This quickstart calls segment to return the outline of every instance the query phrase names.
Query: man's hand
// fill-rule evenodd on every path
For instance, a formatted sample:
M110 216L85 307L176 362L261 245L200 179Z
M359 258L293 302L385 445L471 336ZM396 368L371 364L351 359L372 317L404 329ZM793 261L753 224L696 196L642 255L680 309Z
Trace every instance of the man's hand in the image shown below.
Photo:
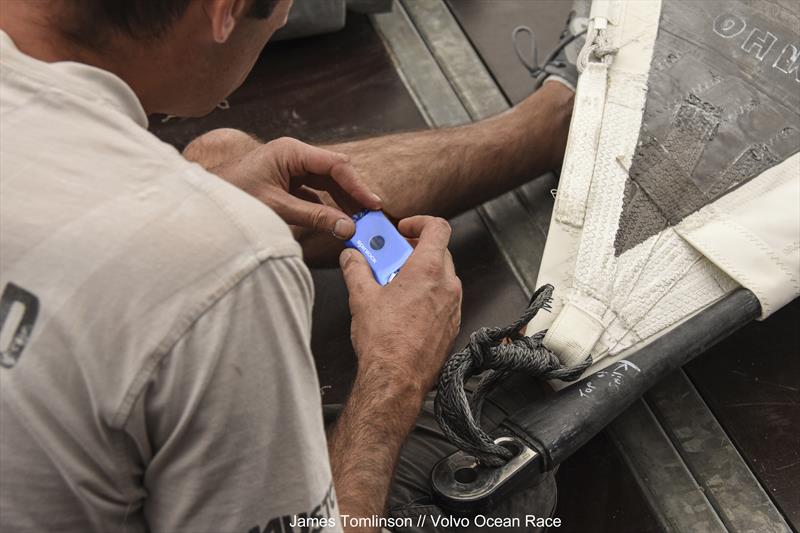
M451 229L444 220L427 216L418 216L402 220L398 230L417 246L410 258L390 284L382 288L374 279L367 263L359 253L351 249L342 252L340 260L349 291L352 316L352 340L360 362L351 394L329 439L329 448L334 482L342 514L365 517L382 514L400 449L417 417L425 394L434 384L460 326L461 284L455 273L451 256L447 248Z
M359 373L370 373L373 369L392 374L391 378L405 384L417 386L422 396L431 389L448 354L460 326L461 284L456 275L451 255L447 248L451 231L449 225L445 220L428 216L417 216L399 221L399 232L416 244L415 250L398 274L388 286L381 286L376 282L364 257L354 249L345 249L339 258L350 296L352 342L359 361Z
M348 156L308 145L292 138L280 138L259 146L233 161L228 161L209 170L259 199L274 210L288 224L303 227L333 235L341 239L351 238L355 231L354 221L345 212L332 206L323 204L317 191L327 192L341 208L354 212L364 207L375 210L382 208L380 198L369 190L349 161Z

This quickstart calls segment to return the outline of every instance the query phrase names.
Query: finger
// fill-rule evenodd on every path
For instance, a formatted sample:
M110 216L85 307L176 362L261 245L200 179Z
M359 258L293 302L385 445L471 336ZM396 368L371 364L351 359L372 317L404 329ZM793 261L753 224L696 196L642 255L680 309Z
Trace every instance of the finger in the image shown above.
M398 231L407 238L419 238L423 227L433 219L434 217L426 215L418 215L402 219L397 224Z
M457 277L456 274L455 267L452 255L450 251L447 248L445 251L445 261L444 259L446 273L450 276Z
M303 200L308 202L317 204L324 205L325 203L318 192L308 187L302 186L290 192L295 196Z
M362 206L377 210L381 208L381 199L366 186L351 163L347 155L312 146L290 138L281 138L268 144L282 155L288 171L291 176L301 176L305 174L312 174L329 176L348 194Z
M373 193L363 180L356 169L350 162L349 156L343 154L339 154L342 159L340 163L336 164L331 168L330 175L333 180L351 197L365 207L374 210L380 210L382 207L382 200L377 194Z
M267 202L286 223L303 227L324 233L328 233L339 239L345 240L353 236L355 232L355 225L352 219L339 210L327 205L310 202L294 196L284 191L271 194Z
M354 214L363 210L365 207L353 199L345 190L329 177L310 174L297 179L297 182L314 189L328 194L333 202L344 212L350 214Z
M345 210L332 199L329 193L321 191L302 185L303 186L293 187L290 191L292 195L311 203L328 206L343 211L349 215L349 212ZM339 238L349 238L350 233L348 228L349 224L344 218L338 227L335 225L332 233ZM308 231L308 228L302 228L303 231ZM359 211L357 209L352 212Z
M381 286L374 279L372 272L363 256L358 252L351 248L346 248L340 255L340 263L345 283L350 294L351 298L359 298L370 293Z
M418 242L416 247L416 251L429 250L442 252L446 251L449 241L451 233L450 225L442 218L420 215L401 220L398 226L398 230L407 238L417 238Z
M460 286L461 282L457 275L454 263L453 258L449 250L446 249L444 255L443 265L445 279L450 280L454 283L456 283Z

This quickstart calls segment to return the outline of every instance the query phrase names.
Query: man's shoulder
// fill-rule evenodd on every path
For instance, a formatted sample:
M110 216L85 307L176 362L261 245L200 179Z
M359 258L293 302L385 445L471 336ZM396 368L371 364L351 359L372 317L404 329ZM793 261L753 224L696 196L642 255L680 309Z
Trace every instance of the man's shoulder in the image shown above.
M228 236L213 246L219 251L231 246L241 249L242 239L261 256L266 257L274 250L278 253L299 253L288 227L265 205L198 166L185 160L177 150L142 127L141 123L120 109L121 103L110 104L99 94L94 101L83 92L50 86L35 78L36 68L4 73L2 101L3 118L2 122L3 182L5 191L12 195L24 192L23 180L50 208L58 204L91 211L99 205L114 202L117 216L107 217L106 225L128 225L130 221L148 212L160 215L170 207L183 215L193 214L199 227L213 225L228 229ZM175 218L160 216L150 222L156 226L170 224ZM178 238L176 245L186 244L173 232L165 231L161 239ZM53 213L35 213L44 226ZM63 220L57 220L57 226L63 226ZM208 239L217 233L209 232Z
M94 213L104 213L104 222L75 237L97 239L106 234L110 237L127 234L137 224L146 223L152 238L172 250L170 258L181 261L181 249L201 247L197 251L216 254L253 252L262 260L274 255L300 255L300 249L286 224L266 205L196 164L185 160L177 150L135 125L129 129L89 117L84 124L76 124L76 132L68 137L50 132L42 123L33 138L42 145L34 146L20 137L3 140L4 170L3 174L4 190L11 196L26 197L28 204L26 216L37 218L42 228L50 224L59 228L70 222L83 224ZM47 153L43 158L41 152L47 145ZM132 244L145 244L140 241L128 241ZM58 205L58 213L51 209Z
M232 247L231 252L242 252L246 248L261 261L274 257L296 256L301 258L301 249L286 223L273 211L260 201L194 163L187 161L177 154L176 159L168 163L164 179L170 181L167 188L174 188L172 202L176 203L177 213L193 218L199 229L205 233L218 250Z
M302 288L300 305L311 308L300 248L285 223L265 205L198 166L185 161L178 152L154 138L132 135L124 143L119 133L110 132L98 136L103 147L93 157L91 148L81 143L88 138L80 133L70 140L53 138L52 152L39 157L31 147L10 137L3 140L2 206L0 210L2 283L12 283L35 295L39 303L39 317L32 342L21 364L34 364L45 373L57 368L82 368L103 417L113 425L126 410L135 386L203 314L238 284L260 270L289 264L305 276L296 282L292 276L275 277L275 283Z
M144 138L137 139L141 150L137 165L143 176L144 186L163 191L167 194L166 201L176 207L179 212L196 218L195 223L206 231L210 240L218 233L211 230L211 226L218 225L225 230L225 235L218 234L219 239L214 245L224 248L232 246L241 252L241 245L245 245L262 260L273 256L300 255L300 248L286 223L265 204L195 163L187 161L177 150L147 132Z

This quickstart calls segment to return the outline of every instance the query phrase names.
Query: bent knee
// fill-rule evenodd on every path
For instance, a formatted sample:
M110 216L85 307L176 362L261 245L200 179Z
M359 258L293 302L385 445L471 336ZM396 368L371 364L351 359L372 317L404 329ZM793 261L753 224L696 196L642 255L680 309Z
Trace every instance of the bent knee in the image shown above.
M216 166L226 161L242 155L256 146L260 143L245 132L231 128L218 128L210 131L198 137L189 143L183 150L183 154L186 159L199 163L207 168Z

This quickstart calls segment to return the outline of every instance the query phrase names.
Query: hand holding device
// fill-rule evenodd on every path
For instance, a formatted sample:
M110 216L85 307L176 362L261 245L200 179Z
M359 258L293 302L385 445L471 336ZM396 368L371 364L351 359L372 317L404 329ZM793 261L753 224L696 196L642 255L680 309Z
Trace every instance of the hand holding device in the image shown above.
M347 248L341 253L340 261L350 296L349 300L352 317L351 332L352 342L359 360L359 374L373 374L382 384L387 378L399 385L409 387L423 395L433 386L460 326L461 286L447 247L451 231L448 223L442 219L428 216L417 216L399 221L399 233L410 239L418 239L416 246L405 264L391 283L383 287L376 281L365 256Z

